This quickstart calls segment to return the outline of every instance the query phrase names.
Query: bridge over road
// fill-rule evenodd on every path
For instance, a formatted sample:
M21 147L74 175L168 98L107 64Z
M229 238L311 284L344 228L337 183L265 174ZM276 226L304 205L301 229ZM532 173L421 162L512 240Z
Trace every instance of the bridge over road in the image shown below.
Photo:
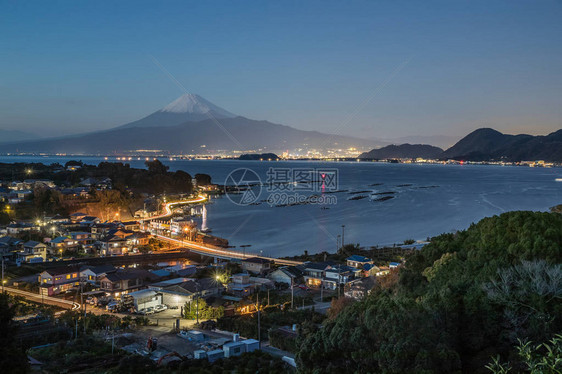
M241 260L250 257L257 257L268 260L281 265L299 265L303 262L253 255L247 255L235 251L231 251L218 247L210 245L205 245L195 242L175 239L161 235L156 235L159 239L178 246L190 248L191 252L218 258L230 260ZM143 224L152 220L167 218L173 216L173 207L177 205L192 204L198 204L207 201L207 197L204 195L199 195L193 199L171 202L164 205L164 213L159 215L139 220L140 223Z
M175 239L161 235L155 235L161 240L165 241L184 247L189 248L191 252L213 257L229 260L241 260L252 257L256 257L268 260L280 265L289 265L291 266L300 265L304 262L281 259L263 256L242 253L207 244L202 244L190 241Z

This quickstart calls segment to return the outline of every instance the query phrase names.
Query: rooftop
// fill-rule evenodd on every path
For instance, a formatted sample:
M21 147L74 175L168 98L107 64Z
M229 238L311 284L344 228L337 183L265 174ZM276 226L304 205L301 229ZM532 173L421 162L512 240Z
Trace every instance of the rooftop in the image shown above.
M354 255L356 254L349 256L346 260L350 261L361 262L368 262L372 261L372 260L366 257L359 255Z
M71 265L69 266L63 266L45 270L46 273L52 276L60 275L65 274L77 272L79 272L79 266L77 265Z
M255 263L262 264L269 263L272 261L258 257L250 257L252 258L248 258L241 261L244 262Z

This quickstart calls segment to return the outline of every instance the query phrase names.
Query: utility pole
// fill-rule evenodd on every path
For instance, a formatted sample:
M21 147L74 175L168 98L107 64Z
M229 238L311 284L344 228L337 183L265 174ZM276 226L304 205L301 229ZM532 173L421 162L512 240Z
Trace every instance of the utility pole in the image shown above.
M261 350L261 314L259 304L259 291L257 294L256 302L257 301L256 306L257 304L258 322L258 350Z
M86 333L86 304L84 304L84 336Z
M337 282L338 292L338 300L340 297L340 282L341 274L340 276L341 272L341 264L339 264L338 267L338 278Z
M293 307L294 297L294 289L293 280L291 277L291 309L295 308Z
M246 248L252 246L247 244L245 245L244 245L239 246L243 248L243 259L247 258L246 257Z
M86 304L83 299L83 285L82 281L80 281L81 297L81 304L83 305L84 311L84 319L83 317L84 323L84 335L86 335Z
M338 253L341 247L340 246L340 241L341 235L338 234L337 237L337 251Z
M1 278L2 286L2 293L4 293L4 258L2 253L2 280Z
M199 298L197 294L196 299L196 323L199 324L199 302L198 304Z
M200 288L199 283L197 283L196 290L197 290L196 299L196 323L199 324L199 296Z
M342 225L342 231L341 246L343 249L344 245L344 239L345 229L345 225Z

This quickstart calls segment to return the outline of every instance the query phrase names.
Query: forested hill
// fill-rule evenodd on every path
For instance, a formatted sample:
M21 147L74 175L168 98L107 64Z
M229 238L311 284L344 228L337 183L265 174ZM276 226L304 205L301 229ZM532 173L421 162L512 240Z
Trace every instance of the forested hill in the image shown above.
M562 129L544 136L535 136L523 134L517 135L508 135L489 128L481 128L469 134L443 153L439 158L446 159L453 159L477 161L502 160L512 162L542 160L552 162L562 162Z
M376 149L363 153L358 157L361 159L390 159L413 158L421 158L432 159L439 158L443 151L442 149L434 146L423 144L402 144L400 145L391 145Z
M519 339L543 344L562 330L562 279L560 266L562 258L562 215L555 213L525 212L511 212L484 219L464 231L438 236L428 245L408 258L400 272L380 281L377 289L365 300L348 306L334 319L325 323L323 328L305 338L297 355L298 367L305 373L341 373L342 368L352 368L353 372L414 373L467 373L490 372L484 367L499 355L501 362L509 361L516 366L518 358L514 351Z

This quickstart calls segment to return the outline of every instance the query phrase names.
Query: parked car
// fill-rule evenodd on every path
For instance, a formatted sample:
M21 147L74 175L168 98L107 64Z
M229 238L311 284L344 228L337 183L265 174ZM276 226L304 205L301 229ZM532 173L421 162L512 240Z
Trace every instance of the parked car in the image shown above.
M304 284L302 284L298 286L299 288L306 291L310 290L310 288Z
M137 314L144 315L146 314L146 308L142 308L138 310L137 313Z
M108 311L113 312L117 312L119 308L119 304L116 302L111 302L107 304L106 309Z
M166 305L162 304L158 305L157 304L154 308L155 313L156 312L160 312L168 309L168 307Z
M147 307L144 314L146 315L150 315L155 313L155 311L153 307L149 307L148 309Z

